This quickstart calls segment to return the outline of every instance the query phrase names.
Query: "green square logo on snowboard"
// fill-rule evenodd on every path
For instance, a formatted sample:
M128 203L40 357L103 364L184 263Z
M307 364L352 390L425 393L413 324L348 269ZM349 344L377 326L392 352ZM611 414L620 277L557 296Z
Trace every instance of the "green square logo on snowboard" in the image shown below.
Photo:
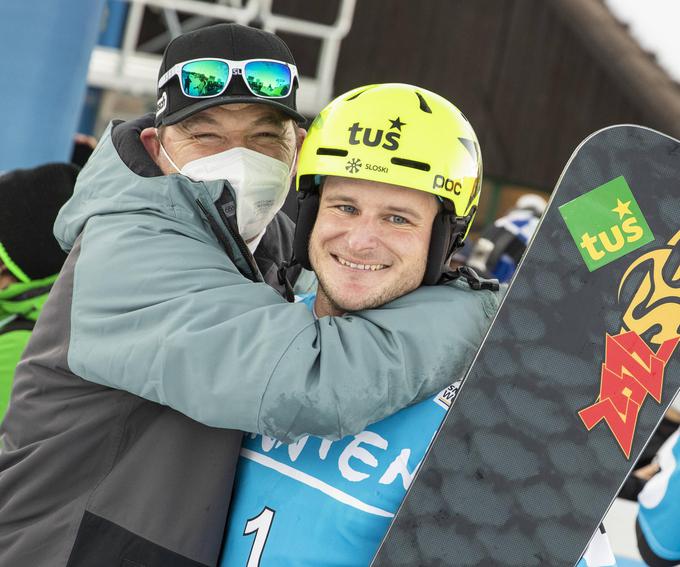
M591 272L629 253L654 240L653 235L624 177L620 176L559 207L560 212L588 268Z

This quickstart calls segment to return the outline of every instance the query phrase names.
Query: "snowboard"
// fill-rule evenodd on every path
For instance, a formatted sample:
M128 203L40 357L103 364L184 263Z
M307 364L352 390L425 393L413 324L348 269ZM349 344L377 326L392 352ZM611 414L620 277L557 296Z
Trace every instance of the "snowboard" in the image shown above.
M573 153L558 182L542 220L463 383L373 561L371 566L541 566L572 567L577 563L680 386L680 141L640 126L624 125L606 128L591 135Z

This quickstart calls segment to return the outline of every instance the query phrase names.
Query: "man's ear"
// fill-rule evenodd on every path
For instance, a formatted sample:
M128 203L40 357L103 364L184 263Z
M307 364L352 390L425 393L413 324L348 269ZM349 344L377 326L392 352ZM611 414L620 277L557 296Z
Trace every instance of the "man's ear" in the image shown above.
M155 163L162 169L160 155L160 144L159 142L156 128L151 127L143 129L140 135L140 139L147 152Z

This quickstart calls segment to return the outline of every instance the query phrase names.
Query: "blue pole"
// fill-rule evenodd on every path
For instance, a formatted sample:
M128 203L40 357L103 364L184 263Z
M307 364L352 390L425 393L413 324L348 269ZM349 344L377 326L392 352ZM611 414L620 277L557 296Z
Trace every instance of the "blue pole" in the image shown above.
M117 48L121 46L123 38L129 5L125 0L106 0L102 28L97 44L103 46ZM89 135L93 135L103 92L102 88L88 87L78 127L78 132Z
M52 161L68 161L86 90L86 81L90 55L99 34L104 0L21 0L0 3L0 171L23 167L30 167Z
M128 12L129 4L121 0L106 0L106 24L99 37L98 44L104 46L117 48L121 46Z

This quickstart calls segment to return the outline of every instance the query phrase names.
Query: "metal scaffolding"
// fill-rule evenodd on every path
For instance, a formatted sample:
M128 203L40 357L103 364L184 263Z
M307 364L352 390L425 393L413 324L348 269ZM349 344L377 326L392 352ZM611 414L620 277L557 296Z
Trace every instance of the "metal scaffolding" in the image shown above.
M330 25L277 14L272 9L273 0L216 0L212 2L196 0L114 0L130 4L121 47L117 48L97 46L92 54L88 77L89 86L126 92L139 95L153 95L156 91L156 79L161 57L148 52L163 48L173 37L216 20L221 20L240 23L245 25L257 22L259 27L271 32L283 32L319 39L321 44L317 67L315 76L300 76L301 86L297 100L300 111L309 116L313 116L330 101L333 93L333 84L341 42L351 28L356 0L339 0L339 8L335 21ZM140 45L140 35L144 13L147 8L160 10L167 30ZM180 21L178 13L191 14L189 18Z

